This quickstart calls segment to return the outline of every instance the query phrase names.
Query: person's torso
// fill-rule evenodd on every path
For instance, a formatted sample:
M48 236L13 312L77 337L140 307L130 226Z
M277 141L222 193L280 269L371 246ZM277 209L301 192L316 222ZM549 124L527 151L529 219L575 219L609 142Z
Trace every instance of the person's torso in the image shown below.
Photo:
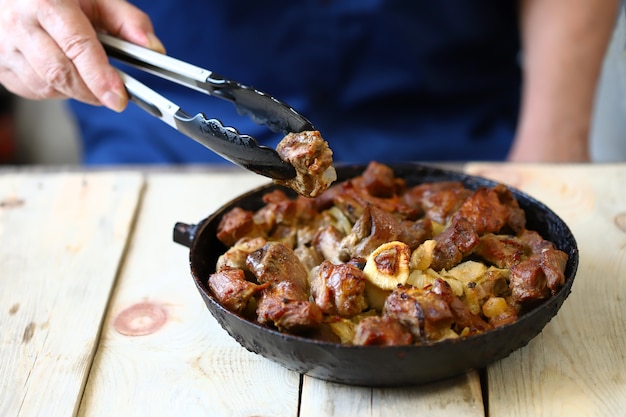
M135 4L151 16L157 34L163 42L169 55L211 70L223 76L260 89L286 102L308 117L329 143L338 161L364 162L371 160L435 160L500 159L506 154L514 132L519 105L520 71L517 59L519 44L516 3L493 0L431 2L368 0L339 1L325 0L293 2L282 0L259 2L236 0L221 2L194 0L182 3L133 0ZM273 147L282 137L238 114L231 104L131 70L133 74L192 114L202 112L255 137ZM79 105L78 111L85 117L99 110L99 116L116 122L106 122L110 130L116 123L126 129L130 117L146 130L163 153L171 154L174 162L220 161L218 157L130 104L129 110L120 115ZM86 133L95 132L94 121L83 123ZM85 148L103 146L102 139L90 144L87 136ZM149 140L137 141L137 147L151 146ZM99 162L97 151L91 162Z

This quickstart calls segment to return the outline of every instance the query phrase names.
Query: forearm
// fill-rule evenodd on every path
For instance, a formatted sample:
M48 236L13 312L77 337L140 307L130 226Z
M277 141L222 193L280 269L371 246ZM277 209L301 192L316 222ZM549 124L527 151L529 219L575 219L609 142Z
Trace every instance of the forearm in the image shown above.
M585 162L589 160L588 139L596 86L606 48L611 35L619 3L617 0L520 0L520 6L522 46L523 84L521 110L515 142L508 160L519 161Z

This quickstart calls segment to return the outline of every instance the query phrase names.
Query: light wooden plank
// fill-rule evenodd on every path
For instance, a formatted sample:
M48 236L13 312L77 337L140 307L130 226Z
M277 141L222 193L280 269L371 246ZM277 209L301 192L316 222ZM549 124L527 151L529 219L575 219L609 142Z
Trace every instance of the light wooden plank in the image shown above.
M297 415L300 376L242 348L224 332L207 310L191 279L188 262L188 249L172 242L172 230L177 221L196 223L233 197L267 181L261 177L233 172L232 174L151 174L131 245L116 288L92 371L89 377L79 415L85 416L254 416L293 416ZM133 336L117 322L130 309L136 309L135 319L125 321L137 334L146 329L146 334ZM152 307L142 312L137 306L143 304Z
M488 377L490 416L623 416L626 409L626 263L626 195L624 191L626 180L626 167L623 163L610 165L518 166L479 165L469 167L469 171L505 182L522 189L546 204L561 216L571 228L578 242L580 253L580 264L572 292L559 313L529 345L489 368Z
M478 372L472 372L465 375L435 383L415 387L389 388L378 388L354 387L326 382L312 378L305 377L303 387L300 417L366 416L371 417L401 417L406 416L455 417L459 416L476 417L484 417L484 409Z
M0 416L70 416L75 414L94 353L99 331L139 201L143 179L140 173L68 173L64 174L4 174L0 176L0 335Z

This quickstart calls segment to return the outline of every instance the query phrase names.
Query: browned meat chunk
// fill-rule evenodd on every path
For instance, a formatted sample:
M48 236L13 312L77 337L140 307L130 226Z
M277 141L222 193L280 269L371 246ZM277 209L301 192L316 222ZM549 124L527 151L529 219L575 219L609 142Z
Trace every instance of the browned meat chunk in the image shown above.
M474 227L476 233L480 236L486 233L498 233L506 226L516 233L521 231L525 226L525 215L523 211L519 206L509 189L499 184L490 189L483 187L478 188L463 204L455 215L455 218L460 217L467 219Z
M471 195L471 191L465 188L461 182L451 181L442 181L444 182L426 183L415 186L406 191L404 195L404 201L410 206L418 209L434 221L443 224L447 223L449 219L460 207L467 198Z
M518 263L522 260L525 254L525 246L521 240L513 236L505 235L495 235L490 233L480 237L480 243L474 248L473 253L488 262L500 268L509 268Z
M518 233L525 229L526 225L526 216L524 210L519 205L512 192L507 187L502 184L498 184L492 189L498 196L500 203L505 206L508 212L507 217L507 225L514 233Z
M265 194L263 198L265 205L254 213L254 221L264 232L269 233L274 229L277 224L292 224L297 214L297 208L296 201L287 197L283 191L279 190L274 190L273 192Z
M362 312L368 306L364 295L366 279L362 270L350 264L341 264L335 265L329 261L324 261L318 268L313 277L311 284L311 293L316 303L321 309L323 313L330 315L338 315L344 317L351 317Z
M340 251L341 246L344 235L331 225L320 228L315 235L313 239L313 244L318 253L321 254L324 259L332 261L334 263L339 263L342 261Z
M541 261L539 256L534 256L512 267L510 273L510 284L512 291L513 298L520 303L540 300L549 296L550 292L547 283L546 277L541 267Z
M384 243L390 242L398 239L402 232L402 228L399 220L390 213L375 206L367 206L359 220L355 223L351 232L343 241L341 250L348 258L356 256L359 257L367 257L371 252Z
M415 340L425 342L432 340L438 340L450 329L454 318L446 301L441 295L428 290L420 289L410 286L400 286L389 295L385 302L383 310L383 315L392 317L396 319L402 324L409 329Z
M550 242L542 238L536 231L525 230L518 234L520 241L527 246L531 254L538 254L548 249L554 249L554 245Z
M297 288L292 282L286 281L272 284L261 292L257 304L257 319L262 324L273 324L280 331L294 333L298 333L318 328L322 322L322 313L318 306L307 299L301 301L301 294Z
M322 320L322 313L318 306L309 300L308 272L291 249L281 243L269 242L264 247L247 256L247 265L249 269L256 277L259 283L268 283L268 287L261 291L257 307L257 317L259 322L263 324L274 324L280 331L298 332L306 329L318 327Z
M564 283L564 272L568 256L563 252L556 249L546 249L538 254L534 254L529 258L510 268L510 286L512 290L512 294L515 301L525 303L541 300L553 295Z
M219 302L228 309L237 313L242 313L250 300L256 293L264 289L268 285L258 285L246 280L245 275L243 270L225 266L217 272L211 275L208 280L208 286Z
M318 131L307 131L287 134L277 146L276 150L282 159L294 166L296 173L296 178L285 180L275 180L275 182L293 189L299 194L308 197L314 197L325 191L336 178L336 172L332 165L332 152Z
M332 203L339 208L353 221L360 217L366 206L375 206L401 219L417 219L419 210L409 206L402 197L403 192L406 186L403 179L393 177L393 172L390 168L374 163L370 163L362 175L332 187L329 191L329 197L332 196ZM325 196L323 201L319 203L323 204L329 204Z
M462 217L458 218L455 216L452 223L439 235L435 238L436 244L433 254L433 260L430 267L435 270L448 269L459 263L479 242L479 238L471 223Z
M427 240L432 238L433 234L433 226L432 221L428 218L424 218L416 221L405 220L401 222L400 234L398 240L406 243L413 251L421 244Z
M565 282L565 269L568 258L567 254L555 248L551 242L544 240L537 232L525 230L518 235L520 240L526 245L531 256L518 264L511 267L510 284L514 299L518 302L526 303L543 299L556 292Z
M368 204L366 200L361 196L363 195L355 190L352 182L348 181L331 188L332 193L327 193L332 196L331 206L332 204L341 210L351 222L354 222L360 218ZM326 193L322 195L322 198L327 194Z
M479 237L486 233L498 233L507 223L507 217L508 211L505 206L501 204L497 193L490 189L482 187L474 192L463 204L455 215L455 219L462 218L468 221L473 227Z
M217 234L218 239L225 245L229 247L235 244L238 240L255 232L256 228L252 213L253 212L236 207L224 214L218 225Z
M311 271L311 270L319 265L324 259L317 251L314 247L301 245L295 248L294 253L298 258L307 271Z
M391 198L401 193L405 187L405 180L398 178L396 178L394 172L389 166L375 162L370 162L365 171L361 174L361 179L358 185L368 192L368 194L374 197L385 198Z
M260 249L248 255L247 260L248 267L253 273L260 283L276 283L284 281L288 281L292 282L297 290L301 292L305 299L309 298L306 295L308 288L307 272L292 250L283 244L275 242L268 242Z
M546 277L548 289L549 287L553 296L555 295L559 288L563 286L565 282L565 277L564 273L568 258L566 253L556 249L548 249L541 252L541 261L542 269Z
M365 318L359 322L353 341L355 345L372 345L393 346L408 345L412 343L412 333L396 319L392 317L373 316Z
M444 190L425 196L422 201L423 206L427 217L441 224L446 224L454 213L456 213L471 194L470 190L463 188L452 188L450 189Z

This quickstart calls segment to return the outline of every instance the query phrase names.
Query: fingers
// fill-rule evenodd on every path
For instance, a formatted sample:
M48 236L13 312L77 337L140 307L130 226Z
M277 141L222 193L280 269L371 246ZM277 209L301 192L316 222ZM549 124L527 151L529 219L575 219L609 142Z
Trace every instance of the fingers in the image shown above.
M11 91L24 97L37 99L69 97L88 103L106 106L116 111L122 111L127 104L128 98L122 82L114 68L109 64L109 60L96 35L96 30L103 30L132 42L163 52L163 47L154 34L151 22L146 14L123 0L26 0L18 2L11 0L0 0L0 81Z
M86 84L74 63L72 57L65 52L45 30L33 30L25 37L28 47L22 50L24 59L32 71L23 73L27 81L28 79L45 99L53 90L64 95L90 104L99 105L101 101L97 96ZM105 56L101 59L95 61L94 65L109 65ZM116 88L101 80L101 89L109 89ZM105 68L98 68L98 73L105 73ZM119 88L124 88L119 81ZM93 74L94 77L99 77L99 74ZM44 54L38 51L47 51ZM32 73L34 77L28 76Z
M161 42L154 33L152 24L148 16L142 11L124 0L104 0L96 4L97 8L95 12L100 18L95 23L96 27L112 35L119 37L128 41L154 50L158 52L165 53L165 48Z
M17 73L4 67L0 67L0 83L13 94L32 100L39 100L45 98L49 99L56 98L64 98L65 96L55 90L46 90L47 86L42 82L35 86L30 80L37 79L36 75L28 74L32 71L29 65L24 65L25 70ZM45 90L45 94L41 92Z
M33 100L37 100L45 98L59 98L63 96L45 82L35 73L30 65L19 51L15 50L6 51L2 50L0 53L0 81L9 91L20 96Z
M95 30L87 16L77 3L68 2L58 7L53 11L40 12L39 20L42 30L33 32L29 39L31 46L36 46L38 50L48 52L44 54L30 54L25 56L38 74L59 92L88 103L101 103L113 110L120 111L124 109L128 99L122 82L114 69L110 64L103 48L97 38Z

